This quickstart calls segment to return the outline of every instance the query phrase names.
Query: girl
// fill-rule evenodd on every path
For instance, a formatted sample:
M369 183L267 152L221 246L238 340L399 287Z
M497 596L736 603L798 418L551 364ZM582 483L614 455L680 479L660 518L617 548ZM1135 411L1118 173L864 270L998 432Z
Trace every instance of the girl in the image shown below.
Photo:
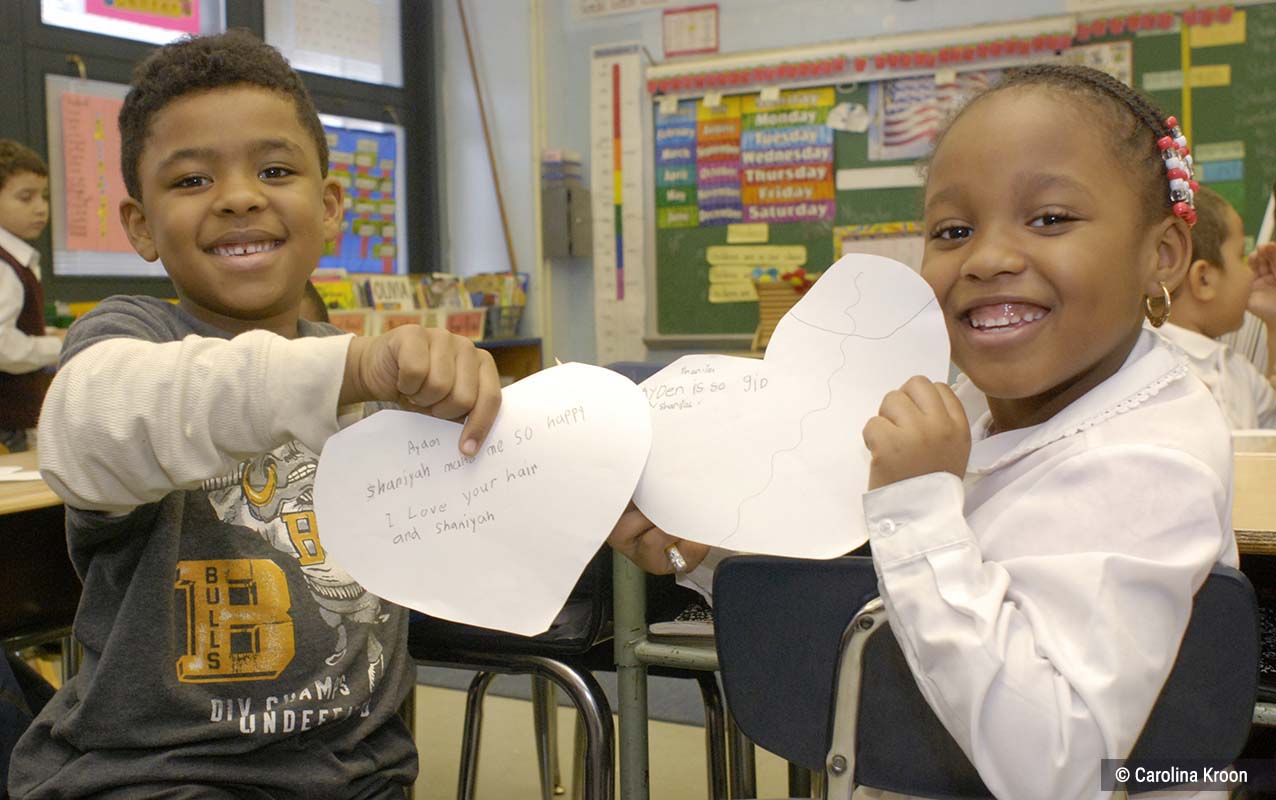
M926 182L924 276L936 292L948 325L954 360L967 376L953 388L915 378L887 396L863 434L873 459L865 508L873 554L893 630L930 705L998 797L1098 797L1100 759L1128 756L1175 659L1195 594L1215 562L1238 563L1231 523L1231 449L1227 424L1204 386L1188 375L1184 356L1140 326L1145 312L1155 326L1169 316L1169 292L1181 280L1190 260L1191 195L1189 161L1172 140L1174 126L1140 96L1106 74L1085 68L1041 64L1024 70L965 106L936 145Z
M1132 90L1103 73L1081 67L1042 65L1027 68L965 105L936 144L925 185L926 245L922 273L937 295L948 324L953 359L966 376L953 388L916 377L886 397L862 434L872 457L869 491L864 498L871 548L892 627L924 696L998 798L1099 798L1101 759L1128 756L1175 659L1196 592L1216 562L1238 563L1230 521L1232 460L1228 427L1206 388L1188 374L1182 354L1140 326L1146 313L1156 325L1168 316L1168 298L1190 263L1191 164L1175 126ZM668 538L628 513L612 537L643 566L659 567ZM690 568L704 550L678 542Z

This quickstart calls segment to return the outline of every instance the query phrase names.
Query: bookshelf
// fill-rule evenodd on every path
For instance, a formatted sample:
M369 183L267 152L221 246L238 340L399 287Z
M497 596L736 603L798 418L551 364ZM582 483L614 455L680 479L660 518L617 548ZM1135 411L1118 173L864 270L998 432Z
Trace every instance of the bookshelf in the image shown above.
M476 346L490 352L494 358L499 374L510 382L519 380L542 369L542 340L538 338L512 338L510 339L497 339L474 342Z

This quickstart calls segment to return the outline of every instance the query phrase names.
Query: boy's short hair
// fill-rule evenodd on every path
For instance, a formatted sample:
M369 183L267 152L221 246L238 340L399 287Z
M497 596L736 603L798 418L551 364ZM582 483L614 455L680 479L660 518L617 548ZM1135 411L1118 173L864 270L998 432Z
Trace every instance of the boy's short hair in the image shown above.
M1222 244L1227 235L1227 212L1231 207L1227 200L1213 190L1203 186L1196 191L1194 199L1198 220L1191 230L1192 248L1192 261L1202 259L1216 266L1223 266Z
M49 176L47 163L35 151L19 142L8 139L0 139L0 187L1 189L11 176L26 172L45 177Z
M131 86L120 112L118 121L121 137L121 165L126 188L131 198L142 199L138 165L152 117L173 101L189 94L227 87L248 85L282 93L294 101L299 122L311 135L317 148L322 176L327 176L329 155L326 135L311 97L299 76L279 51L245 30L233 29L218 35L184 38L158 49L135 68Z

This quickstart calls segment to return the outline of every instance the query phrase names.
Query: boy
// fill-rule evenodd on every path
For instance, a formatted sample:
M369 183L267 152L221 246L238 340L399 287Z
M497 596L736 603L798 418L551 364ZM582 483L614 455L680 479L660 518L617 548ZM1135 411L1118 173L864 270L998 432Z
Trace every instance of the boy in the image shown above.
M1214 339L1241 327L1247 306L1261 317L1265 304L1251 300L1254 273L1245 257L1242 219L1223 197L1208 188L1201 188L1196 197L1198 220L1192 230L1193 260L1183 281L1172 294L1171 322L1158 329L1160 333L1187 353L1191 369L1210 389L1233 429L1276 427L1276 390L1254 367L1252 363ZM1264 292L1255 292L1255 299L1262 299Z
M0 139L0 399L0 453L26 450L27 430L35 427L41 403L52 376L44 369L57 363L61 345L60 337L46 334L43 322L44 302L39 277L39 253L25 241L37 239L48 223L48 168L38 154L18 142Z
M163 46L138 67L120 115L123 172L129 195L119 210L130 241L144 259L161 260L177 291L179 305L138 297L110 298L75 324L41 421L41 471L66 501L69 553L85 584L74 630L85 651L84 667L46 706L15 750L9 787L14 796L399 798L418 772L414 743L396 712L413 679L406 651L407 612L369 594L325 554L312 508L316 453L338 428L338 407L366 401L393 401L442 418L468 417L461 436L463 454L476 453L500 407L499 380L490 356L444 331L405 326L377 338L343 336L297 317L308 278L340 224L342 188L326 176L327 142L308 93L280 53L241 31Z

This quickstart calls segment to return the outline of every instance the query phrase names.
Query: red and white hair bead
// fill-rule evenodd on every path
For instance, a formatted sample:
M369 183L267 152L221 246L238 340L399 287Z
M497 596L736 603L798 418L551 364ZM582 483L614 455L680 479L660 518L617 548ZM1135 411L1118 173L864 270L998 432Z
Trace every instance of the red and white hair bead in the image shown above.
M1187 141L1177 120L1173 115L1166 119L1165 124L1170 133L1159 138L1157 142L1165 167L1170 186L1170 195L1173 213L1183 219L1190 227L1195 224L1197 217L1194 200L1195 193L1200 187L1194 178L1193 161Z

